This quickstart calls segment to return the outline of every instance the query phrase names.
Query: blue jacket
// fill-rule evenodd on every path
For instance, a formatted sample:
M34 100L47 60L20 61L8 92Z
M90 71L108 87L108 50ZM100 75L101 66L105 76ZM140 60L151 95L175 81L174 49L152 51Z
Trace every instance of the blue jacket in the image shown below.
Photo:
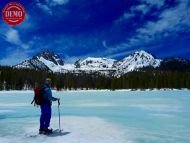
M58 99L52 96L52 92L50 87L48 86L50 85L45 84L44 87L44 97L45 101L48 101L44 103L50 103L51 105L52 101L54 101L58 100Z

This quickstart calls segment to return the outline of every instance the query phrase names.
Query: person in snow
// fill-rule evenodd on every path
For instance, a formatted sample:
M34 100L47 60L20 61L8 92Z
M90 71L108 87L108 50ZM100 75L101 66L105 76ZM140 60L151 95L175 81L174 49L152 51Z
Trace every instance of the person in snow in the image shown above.
M40 123L39 135L40 134L52 133L52 129L47 128L50 126L51 114L51 109L52 101L58 101L58 105L60 100L61 99L53 97L52 94L51 87L50 89L51 84L51 80L50 78L46 78L44 88L44 92L43 96L44 94L43 98L44 98L43 102L40 106L41 110Z

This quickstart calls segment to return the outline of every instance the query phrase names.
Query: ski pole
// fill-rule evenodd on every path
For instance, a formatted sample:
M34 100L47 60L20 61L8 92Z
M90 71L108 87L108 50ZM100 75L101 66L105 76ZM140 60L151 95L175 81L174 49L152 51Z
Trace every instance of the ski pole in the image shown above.
M59 120L59 131L60 129L60 98L58 101L58 108Z

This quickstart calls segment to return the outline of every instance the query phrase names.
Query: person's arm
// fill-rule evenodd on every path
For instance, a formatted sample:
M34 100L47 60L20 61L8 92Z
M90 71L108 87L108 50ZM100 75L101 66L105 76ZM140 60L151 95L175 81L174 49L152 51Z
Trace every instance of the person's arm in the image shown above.
M51 101L55 101L59 100L59 99L52 96L52 92L50 88L45 88L46 95L49 100Z

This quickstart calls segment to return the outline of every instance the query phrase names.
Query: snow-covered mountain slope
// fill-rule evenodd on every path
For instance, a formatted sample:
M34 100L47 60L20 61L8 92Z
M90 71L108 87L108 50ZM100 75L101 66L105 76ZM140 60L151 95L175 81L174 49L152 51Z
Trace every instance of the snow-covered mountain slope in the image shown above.
M156 59L150 54L144 51L138 51L134 53L135 54L130 55L127 57L121 60L116 62L113 66L113 67L117 68L115 75L118 76L122 75L123 74L127 73L131 71L135 71L141 68L151 66L155 68L159 66L160 66L161 61L160 59Z
M35 56L31 59L25 61L15 66L17 68L26 68L39 70L43 70L64 73L70 72L75 73L85 72L94 71L105 71L112 70L113 63L116 61L112 59L102 58L92 58L90 57L83 60L79 60L73 64L64 64L63 60L57 55L52 52L48 51L45 51Z
M76 69L85 70L109 70L113 68L113 65L115 61L116 60L104 58L99 58L89 57L83 60L79 60L76 62L75 63Z
M43 70L47 70L55 72L60 72L62 68L64 65L64 63L62 59L57 55L52 52L51 52L47 50L47 51L41 53L35 56L31 59L25 61L15 66L17 68L26 68L40 70L38 69Z
M63 60L57 55L52 52L48 51L45 51L35 56L31 59L25 61L15 66L17 68L26 68L38 70L42 70L56 72L65 73L69 72L74 73L82 73L87 72L85 73L98 72L108 75L112 75L119 76L131 71L134 71L144 67L151 66L155 68L156 67L160 66L161 60L155 58L150 54L144 51L139 51L119 61L117 61L113 59L103 58L99 58L89 57L85 59L76 61L74 64L64 64Z
M43 62L39 61L37 57L33 57L32 59L26 60L19 64L13 67L18 68L25 68L39 70L48 71L49 69Z

